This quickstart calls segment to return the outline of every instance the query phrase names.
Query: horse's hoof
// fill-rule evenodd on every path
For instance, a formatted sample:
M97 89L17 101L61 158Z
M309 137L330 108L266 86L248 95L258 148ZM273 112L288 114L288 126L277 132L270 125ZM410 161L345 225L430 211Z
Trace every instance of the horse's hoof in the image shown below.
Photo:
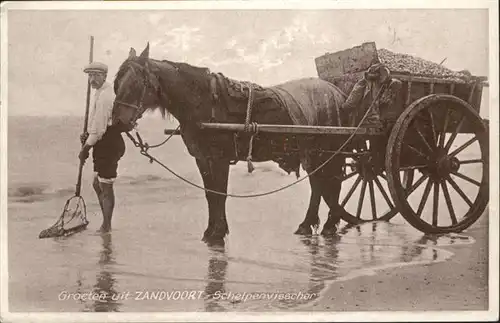
M224 236L216 233L216 230L211 230L210 232L206 231L203 236L202 241L206 243L207 245L212 246L224 246Z
M225 242L223 238L218 238L214 237L204 236L202 240L204 242L210 247L223 247L225 246Z
M210 229L205 230L202 238L201 241L206 242L210 240L212 235L213 235L213 231L212 229Z
M335 226L331 228L323 228L322 232L321 233L322 236L331 236L336 234L337 230L337 229Z
M204 242L206 243L208 247L223 247L225 246L225 242L224 239L208 239Z
M305 226L299 225L298 229L296 230L294 234L299 235L312 235L312 230L310 226Z

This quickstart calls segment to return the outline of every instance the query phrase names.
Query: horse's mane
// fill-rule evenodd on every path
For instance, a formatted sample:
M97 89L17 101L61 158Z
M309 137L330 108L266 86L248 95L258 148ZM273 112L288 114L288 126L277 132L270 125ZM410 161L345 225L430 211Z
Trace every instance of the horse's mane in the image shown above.
M211 72L209 68L205 67L199 67L183 62L175 62L167 60L158 60L149 58L148 61L160 69L163 67L173 68L181 75L185 82L177 91L185 91L193 93L197 93L201 96L208 95L210 94L210 83ZM133 78L137 80L133 86L132 91L141 91L142 87L142 83L141 81L143 78L138 69L134 65L143 65L139 62L140 58L129 58L120 65L114 81L114 89L116 93L121 79L127 71L131 70L138 76ZM163 116L168 115L169 114L165 107L159 105L159 108Z
M211 72L209 68L203 67L198 67L187 63L181 62L176 62L165 60L161 60L163 61L159 61L160 67L162 63L163 64L168 64L174 67L177 71L187 83L186 85L191 92L202 94L209 94L209 83Z
M151 61L161 66L163 64L168 64L172 66L187 79L192 83L200 85L208 82L211 72L209 68L205 67L198 67L187 63L181 62L175 62L167 60L162 60L148 59ZM135 62L136 59L129 58L122 63L115 77L114 85L115 93L118 85L118 80L120 80L128 69L132 62Z
M206 67L198 67L187 63L181 62L176 62L165 60L160 61L169 64L173 66L180 72L194 79L206 79L206 77L210 75L210 69Z

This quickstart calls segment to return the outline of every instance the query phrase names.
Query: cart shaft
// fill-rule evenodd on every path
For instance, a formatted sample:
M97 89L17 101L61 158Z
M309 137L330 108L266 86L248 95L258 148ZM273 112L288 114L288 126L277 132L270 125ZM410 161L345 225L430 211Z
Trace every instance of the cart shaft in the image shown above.
M367 128L345 127L321 126L291 125L260 124L256 126L256 130L260 133L268 133L285 134L302 135L300 134L309 135L349 135L353 134L362 135L382 135L383 133L379 128ZM245 124L219 123L201 123L200 128L208 130L216 130L236 132L245 132ZM254 125L252 125L248 128L253 130Z

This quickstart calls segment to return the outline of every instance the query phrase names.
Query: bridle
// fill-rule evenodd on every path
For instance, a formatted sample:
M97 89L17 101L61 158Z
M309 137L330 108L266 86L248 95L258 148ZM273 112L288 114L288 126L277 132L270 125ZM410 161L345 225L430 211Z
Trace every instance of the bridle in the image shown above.
M146 91L150 86L151 88L151 82L149 82L149 78L148 76L149 72L147 66L143 67L136 63L132 62L129 64L134 64L138 66L142 70L143 78L143 86L142 91L138 105L136 104L129 103L118 100L115 99L114 104L115 105L121 105L126 106L132 108L136 110L136 112L132 121L133 124L139 119L141 118L145 111L144 102Z

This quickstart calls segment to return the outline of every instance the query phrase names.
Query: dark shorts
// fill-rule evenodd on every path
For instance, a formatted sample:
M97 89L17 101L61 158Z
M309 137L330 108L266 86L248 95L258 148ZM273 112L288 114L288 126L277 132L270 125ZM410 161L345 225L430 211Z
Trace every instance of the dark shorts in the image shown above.
M102 138L97 142L93 148L93 158L94 170L100 178L107 179L113 179L117 177L118 162L125 153L125 144L120 132L116 131L112 128L108 128L108 129Z

